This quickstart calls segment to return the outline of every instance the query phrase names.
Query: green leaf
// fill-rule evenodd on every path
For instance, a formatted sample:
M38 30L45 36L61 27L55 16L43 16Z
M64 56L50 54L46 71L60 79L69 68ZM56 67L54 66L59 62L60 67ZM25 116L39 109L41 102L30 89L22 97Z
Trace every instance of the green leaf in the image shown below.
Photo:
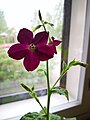
M41 113L35 112L30 113L32 112L30 112L28 113L23 116L22 116L20 120L46 120L46 115L40 112ZM76 118L68 118L62 117L58 115L54 114L50 114L50 120L76 120Z
M89 65L79 61L74 61L76 62L72 65L74 66L79 65L83 67L87 67Z
M33 29L32 31L34 32L42 26L43 25L38 25L34 28Z
M70 62L68 66L70 67L73 66L74 62L75 64L75 59L71 61Z
M55 114L50 114L50 120L62 120L61 117Z
M23 83L21 83L21 85L26 91L31 92L33 91L29 88L31 87L29 87Z
M20 120L46 120L44 116L45 115L40 113L34 112L30 113L32 112L30 112L28 113L23 116L22 116Z
M64 95L67 99L68 100L69 100L68 91L65 89L60 87L56 87L52 89L53 94L54 93L57 93L61 95Z
M44 73L47 78L47 72L46 71L42 69L38 69L37 72L44 72Z
M38 69L37 72L41 72L45 70L42 69Z
M73 66L79 65L83 67L87 67L89 65L87 64L79 61L75 61L75 59L73 60L69 63L69 68Z
M45 114L34 112L32 113L30 112L28 113L23 116L22 116L20 120L46 120L46 118ZM61 120L61 117L57 115L53 114L50 114L50 120Z
M43 21L44 24L47 24L51 26L52 27L55 25L51 23L46 21Z
M40 21L42 21L42 16L40 11L40 9L38 13Z
M36 92L34 90L34 86L31 88L23 83L21 83L21 86L27 91L28 91L33 98L36 98L37 96Z

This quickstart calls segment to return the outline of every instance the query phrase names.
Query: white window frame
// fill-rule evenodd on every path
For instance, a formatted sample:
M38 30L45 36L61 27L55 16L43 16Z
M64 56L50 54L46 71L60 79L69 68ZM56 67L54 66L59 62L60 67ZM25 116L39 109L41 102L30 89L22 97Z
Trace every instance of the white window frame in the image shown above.
M89 0L72 0L72 13L71 13L70 43L69 43L69 56L68 56L68 61L69 61L75 58L81 61L83 61L83 62L87 62L88 44L89 43L89 25L90 25L90 17L88 17L88 19L87 18L88 11L90 4ZM68 110L70 110L70 107L72 111L72 108L71 107L74 107L80 105L82 103L82 100L83 100L83 90L84 90L85 75L86 73L84 68L81 68L81 67L75 68L74 69L72 68L71 71L68 72L68 74L67 74L67 83L66 83L66 88L68 89L69 92L71 97L75 99L70 101L70 102L65 102L65 98L62 98L62 96L61 96L61 99L63 99L64 100L64 103L61 104L60 105L52 106L52 108L51 108L51 112L58 112L60 114L68 115ZM14 120L13 117L15 117L15 114L17 116L21 115L21 113L18 113L19 114L15 113L12 115L12 114L10 114L11 113L12 109L16 109L17 113L19 109L18 109L18 105L21 110L22 110L25 104L28 106L29 103L30 102L30 100L26 100L26 101L24 101L24 103L26 103L23 105L23 101L15 102L14 103L9 103L4 105L1 105L1 107L0 107L0 113L1 115L0 116L2 116L2 120L8 118L8 120L10 120L13 119ZM78 80L74 83L72 79L73 77L74 79ZM75 42L77 40L77 42L78 44L72 44L72 42ZM72 116L76 114L73 114L73 112L69 113L69 115L72 115ZM78 51L75 50L78 50L79 48L80 52L78 53ZM44 97L41 97L41 100L43 100L43 99L45 96ZM76 91L77 91L78 95L76 94ZM78 73L75 72L80 71ZM22 114L24 114L24 112L22 112ZM11 119L10 119L10 115L11 115ZM74 52L74 55L73 55L73 52ZM70 88L70 85L72 88ZM9 113L10 115L7 115ZM89 3L88 5L87 2ZM74 73L72 74L72 72ZM76 74L78 75L76 76ZM65 111L67 109L67 111Z

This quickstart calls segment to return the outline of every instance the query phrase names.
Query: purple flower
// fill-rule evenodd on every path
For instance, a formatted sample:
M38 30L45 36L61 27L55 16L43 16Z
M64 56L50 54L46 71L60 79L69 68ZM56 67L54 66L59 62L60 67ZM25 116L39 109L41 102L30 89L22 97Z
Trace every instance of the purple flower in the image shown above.
M47 44L49 33L45 31L37 33L34 38L33 35L32 31L29 30L25 28L24 28L20 30L17 37L19 43L12 45L8 51L9 56L14 59L19 60L23 58L24 58L23 63L27 71L31 71L35 70L38 66L40 62L41 61L45 61L53 57L54 53L54 52L53 48L54 49L52 46L48 45Z
M54 37L51 37L51 43L50 41L49 45L53 53L57 54L56 46L57 46L63 41L57 40L56 41Z

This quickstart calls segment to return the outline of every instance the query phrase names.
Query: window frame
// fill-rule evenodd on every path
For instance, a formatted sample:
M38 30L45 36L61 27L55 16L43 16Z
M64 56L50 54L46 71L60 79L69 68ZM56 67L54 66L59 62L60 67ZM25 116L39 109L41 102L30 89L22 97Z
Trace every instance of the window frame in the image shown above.
M61 59L61 72L63 68L63 60L67 65L68 61L68 52L69 44L70 30L71 16L72 2L72 0L64 0L64 14L63 23L62 38L62 42L63 40L62 44ZM67 75L66 73L60 81L60 86L66 88L66 79Z

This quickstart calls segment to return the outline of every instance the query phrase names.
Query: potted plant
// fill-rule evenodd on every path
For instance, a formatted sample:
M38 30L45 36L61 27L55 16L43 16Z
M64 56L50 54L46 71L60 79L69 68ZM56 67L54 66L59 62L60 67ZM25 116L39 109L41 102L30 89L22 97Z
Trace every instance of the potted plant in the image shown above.
M53 26L53 24L49 22L43 20L42 17L40 10L39 9L38 16L39 14L39 19L41 23L42 24L37 25L33 30L34 31L31 31L25 28L21 29L18 34L17 38L19 43L12 45L8 51L9 58L10 57L14 59L19 60L23 58L24 58L23 63L25 68L28 72L30 71L34 71L39 65L41 61L46 61L46 70L42 69L37 70L44 73L46 77L47 83L47 106L43 107L43 105L41 104L33 86L31 88L23 83L21 83L21 85L24 89L30 93L30 94L36 101L40 106L41 107L41 111L39 113L37 112L30 112L21 117L21 119L19 120L76 120L76 118L67 118L63 117L50 113L50 100L52 93L57 93L61 95L64 95L69 101L68 91L65 89L60 87L56 87L56 85L60 80L66 73L71 67L79 65L83 67L85 67L88 65L74 59L68 64L67 66L65 62L63 62L63 69L60 75L53 85L54 86L50 86L49 69L48 60L54 57L54 54L57 54L56 46L57 46L62 42L59 40L55 40L55 38L54 37L50 37L49 33L50 32L46 30L46 26L47 24L51 26ZM43 27L43 31L39 32L33 37L33 32L40 28L41 27Z

